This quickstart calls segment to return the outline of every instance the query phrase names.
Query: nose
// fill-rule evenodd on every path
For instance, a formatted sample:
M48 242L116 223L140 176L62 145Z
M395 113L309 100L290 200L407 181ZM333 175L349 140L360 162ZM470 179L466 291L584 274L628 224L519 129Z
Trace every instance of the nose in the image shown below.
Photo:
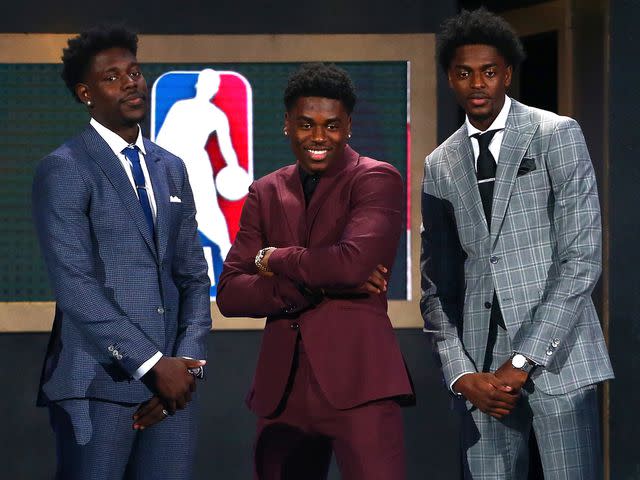
M121 84L123 89L130 88L136 85L136 80L129 75L123 75Z
M482 72L473 72L471 75L471 84L472 88L484 88L485 86L484 76Z
M312 136L313 140L314 141L318 143L324 142L326 138L325 131L325 129L320 125L318 125L313 128L312 132Z

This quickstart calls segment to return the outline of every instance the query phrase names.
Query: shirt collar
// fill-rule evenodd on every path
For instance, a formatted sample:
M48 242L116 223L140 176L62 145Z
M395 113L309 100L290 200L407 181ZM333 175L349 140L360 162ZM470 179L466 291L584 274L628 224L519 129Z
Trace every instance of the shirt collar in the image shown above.
M106 127L93 118L91 118L90 123L91 125L104 140L116 155L120 155L124 149L130 145L130 144L117 134ZM146 153L140 127L138 125L138 133L137 138L134 144L139 148L143 155L146 155Z
M484 131L501 130L505 129L507 119L511 105L512 101L509 97L505 95L505 100L502 108L500 112L488 129ZM470 121L467 114L465 121L467 129L468 136L470 137L478 133L482 133L482 131L473 126Z

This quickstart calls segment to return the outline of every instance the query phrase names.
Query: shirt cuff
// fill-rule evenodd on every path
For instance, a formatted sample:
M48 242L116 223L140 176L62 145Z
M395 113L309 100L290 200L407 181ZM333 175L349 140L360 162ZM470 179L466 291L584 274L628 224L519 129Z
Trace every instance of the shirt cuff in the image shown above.
M159 351L146 361L134 372L133 377L134 379L138 380L141 378L162 358L163 354Z
M454 391L453 388L453 386L462 376L470 374L475 372L465 372L455 377L451 382L449 386L449 389L454 395L458 396L462 396L462 394Z

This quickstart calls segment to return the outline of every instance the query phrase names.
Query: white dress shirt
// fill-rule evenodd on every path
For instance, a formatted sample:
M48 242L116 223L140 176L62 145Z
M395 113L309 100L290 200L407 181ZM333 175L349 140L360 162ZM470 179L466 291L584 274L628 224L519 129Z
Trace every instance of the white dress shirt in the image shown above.
M131 163L122 152L130 144L117 134L101 124L92 117L89 123L105 141L119 160L123 167L130 181L133 191L138 195L133 175ZM146 153L140 128L138 126L138 135L134 145L138 147L141 166L145 180L145 185L147 190L150 205L154 222L156 221L157 215L157 209L153 191L152 183L145 162ZM159 351L146 361L134 372L133 376L137 381L148 372L164 355Z

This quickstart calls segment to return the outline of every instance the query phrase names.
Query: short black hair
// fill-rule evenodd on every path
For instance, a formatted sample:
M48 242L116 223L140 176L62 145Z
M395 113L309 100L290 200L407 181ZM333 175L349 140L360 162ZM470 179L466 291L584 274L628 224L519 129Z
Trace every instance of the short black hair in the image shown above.
M289 77L288 83L284 95L284 103L287 111L291 110L298 98L311 96L335 99L342 102L349 115L353 110L357 99L353 82L345 71L334 64L316 63L308 63L303 65Z
M469 11L464 9L457 16L447 19L441 26L441 30L437 37L437 43L436 47L438 62L446 73L458 47L466 45L482 44L494 46L510 66L516 68L526 57L521 41L510 24L501 17L489 11L484 6L475 10Z
M61 76L72 95L79 103L80 101L75 92L75 86L83 81L94 56L100 52L113 47L119 47L129 50L135 57L137 53L138 35L123 25L98 25L68 40L68 46L63 49L62 61L63 65Z

